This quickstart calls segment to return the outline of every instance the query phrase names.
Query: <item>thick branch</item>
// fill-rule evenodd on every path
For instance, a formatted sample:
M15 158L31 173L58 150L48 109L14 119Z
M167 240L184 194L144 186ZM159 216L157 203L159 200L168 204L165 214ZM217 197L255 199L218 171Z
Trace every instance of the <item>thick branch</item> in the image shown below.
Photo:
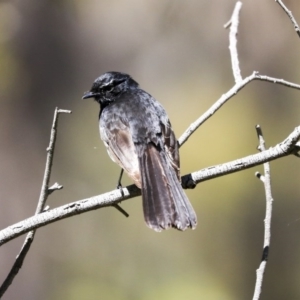
M29 218L0 231L0 246L13 239L29 231L66 218L89 211L98 209L104 207L111 206L117 203L140 195L141 191L133 184L122 189L122 192L118 189L101 195L85 199L75 202L50 210ZM274 147L256 154L224 164L210 167L184 176L182 178L183 185L185 188L194 187L196 183L239 171L291 154L300 149L296 145L300 135L300 125L291 133L287 139Z
M274 147L256 154L248 156L244 158L235 160L231 162L226 163L210 167L207 168L183 177L183 183L187 180L186 177L190 176L193 181L197 184L197 183L236 172L250 168L288 155L293 154L299 149L296 144L300 137L300 126L298 126L284 141Z

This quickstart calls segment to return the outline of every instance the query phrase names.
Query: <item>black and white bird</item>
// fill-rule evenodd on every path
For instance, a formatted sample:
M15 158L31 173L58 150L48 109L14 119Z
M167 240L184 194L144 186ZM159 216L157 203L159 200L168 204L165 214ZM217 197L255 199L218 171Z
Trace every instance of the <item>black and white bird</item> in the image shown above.
M162 105L149 94L140 88L137 82L127 74L118 72L106 72L95 80L90 91L84 94L83 99L94 98L100 105L99 121L100 135L106 147L110 158L119 165L142 191L143 207L145 222L151 228L157 231L173 227L179 230L196 227L197 219L195 212L181 186L179 150L177 141L166 112Z

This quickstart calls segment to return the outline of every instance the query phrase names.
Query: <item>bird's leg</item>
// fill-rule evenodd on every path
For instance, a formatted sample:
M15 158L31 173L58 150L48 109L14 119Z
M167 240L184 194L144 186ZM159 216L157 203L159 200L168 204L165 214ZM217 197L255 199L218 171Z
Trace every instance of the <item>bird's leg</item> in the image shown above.
M117 185L117 189L119 189L123 198L124 195L121 182L122 177L123 173L124 170L122 168L120 174ZM129 217L129 214L122 208L121 208L119 204L114 204L113 206L119 211L126 217Z
M120 189L121 189L122 196L124 196L122 189L122 185L121 182L124 170L125 169L121 169L121 170L117 184L117 188Z

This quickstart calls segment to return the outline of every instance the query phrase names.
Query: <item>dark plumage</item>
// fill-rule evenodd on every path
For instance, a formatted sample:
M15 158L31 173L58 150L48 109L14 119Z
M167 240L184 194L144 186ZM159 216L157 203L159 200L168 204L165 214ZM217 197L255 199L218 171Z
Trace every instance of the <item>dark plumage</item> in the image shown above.
M167 115L163 107L150 94L139 88L138 83L127 74L116 72L108 72L96 79L90 91L84 94L83 99L94 98L100 105L99 124L101 137L112 160L120 165L134 182L142 191L144 217L148 226L157 231L172 227L182 230L196 227L197 220L196 215L190 203L181 186L180 180L179 157L178 144Z

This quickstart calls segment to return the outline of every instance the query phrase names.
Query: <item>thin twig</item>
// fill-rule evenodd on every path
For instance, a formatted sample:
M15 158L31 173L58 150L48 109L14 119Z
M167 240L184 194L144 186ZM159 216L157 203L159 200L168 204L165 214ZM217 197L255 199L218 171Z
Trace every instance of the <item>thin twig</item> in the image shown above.
M57 183L55 183L50 187L48 189L48 196L55 191L59 190L63 188L63 186Z
M275 0L275 2L277 2L285 12L287 14L291 21L298 36L299 38L300 36L300 30L299 26L296 21L295 18L294 18L292 13L285 5L281 0Z
M262 288L263 279L267 261L268 259L270 243L271 235L271 226L272 210L272 206L273 200L271 190L270 165L269 162L264 164L264 175L260 175L258 172L256 175L263 183L265 188L266 202L266 213L264 223L264 241L262 259L259 267L256 271L256 281L254 293L253 300L258 300L261 294ZM263 136L262 131L259 125L257 125L256 128L259 141L259 151L265 151L265 142Z
M49 194L55 190L61 189L63 187L58 185L52 186L50 190L48 189L51 172L54 151L56 138L57 126L58 117L59 113L71 113L71 111L63 110L56 108L54 114L54 116L51 130L50 141L49 145L47 149L47 157L44 175L42 186L38 203L35 214L36 215L42 212ZM8 288L11 284L21 268L32 243L35 235L35 230L31 230L27 235L20 251L16 258L16 260L11 269L8 275L4 281L0 288L0 298L2 297Z
M53 158L54 152L57 133L57 127L58 117L60 113L70 113L72 112L68 110L64 110L56 108L54 114L54 116L51 130L49 146L47 148L47 157L45 171L39 199L38 204L36 211L36 214L42 212L45 205L45 203L49 194L49 184L52 166L53 162Z
M0 246L17 237L29 231L66 218L93 210L114 205L116 203L130 199L137 196L141 195L141 190L134 185L131 185L126 187L122 188L122 192L118 189L108 192L104 194L81 200L53 209L49 210L10 226L0 231ZM240 171L278 158L292 154L299 148L296 145L300 137L300 125L282 142L274 147L256 154L228 163L207 168L182 177L182 182L184 183L192 181L196 184L197 183L228 174ZM187 187L192 186L187 183Z
M128 219L129 215L119 204L113 204L112 206L114 207L121 213L126 217L127 217Z
M239 20L239 14L242 6L242 2L238 1L235 6L232 16L229 22L228 22L224 25L224 29L230 27L229 42L229 47L231 59L233 75L236 83L242 81L242 78L240 70L239 63L237 47L237 39Z
M290 82L283 79L276 78L264 75L261 75L257 72L255 72L255 78L253 79L257 80L264 81L268 82L282 85L287 87L292 88L299 90L300 90L300 85L295 83Z
M241 81L237 83L227 92L220 97L208 110L187 128L187 129L181 136L178 140L179 145L182 146L197 129L201 125L218 111L227 101L238 93L242 89L253 80L259 80L282 85L300 90L300 85L295 83L289 82L285 80L271 77L265 75L261 75L255 70L251 75L245 78Z

